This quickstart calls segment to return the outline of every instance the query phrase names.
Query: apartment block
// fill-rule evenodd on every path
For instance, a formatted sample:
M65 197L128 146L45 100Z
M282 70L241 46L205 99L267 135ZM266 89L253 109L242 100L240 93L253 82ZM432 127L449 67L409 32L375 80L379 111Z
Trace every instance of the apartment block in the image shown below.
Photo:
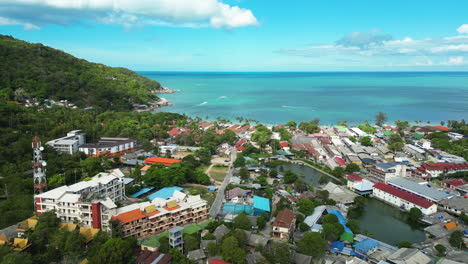
M109 222L117 207L114 202L125 199L125 187L123 178L123 174L118 168L110 173L100 173L95 176L89 181L82 181L72 185L66 186L62 186L35 196L36 210L37 216L47 211L55 210L57 216L65 223L78 223L80 226L104 229L109 229Z

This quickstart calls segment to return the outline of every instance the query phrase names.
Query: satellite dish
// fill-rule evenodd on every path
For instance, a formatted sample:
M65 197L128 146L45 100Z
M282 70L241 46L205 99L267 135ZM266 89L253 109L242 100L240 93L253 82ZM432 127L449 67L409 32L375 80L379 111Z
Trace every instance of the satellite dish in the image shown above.
M47 162L46 161L42 161L42 166L47 166Z
M41 151L45 150L43 149L45 148L41 146L39 149Z

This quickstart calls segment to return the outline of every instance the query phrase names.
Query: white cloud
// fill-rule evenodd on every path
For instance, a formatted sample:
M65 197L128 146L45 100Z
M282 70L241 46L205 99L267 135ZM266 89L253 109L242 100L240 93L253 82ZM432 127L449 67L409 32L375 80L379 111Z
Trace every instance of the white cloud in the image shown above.
M458 45L452 45L442 46L431 48L431 52L436 53L441 53L460 52L468 52L468 44L462 44Z
M458 57L450 57L448 61L446 62L442 62L441 65L463 65L465 64L464 57L460 56L456 56Z
M468 34L468 24L464 24L460 26L457 30L457 32L459 32L461 34Z
M13 19L2 17L0 17L0 26L5 25L23 25L23 28L26 30L35 30L39 29L39 27L35 25L28 23L23 23L19 21Z
M178 26L211 26L215 28L232 28L257 25L258 21L251 10L229 5L217 0L1 0L0 5L0 14L6 18L17 21L24 25L28 23L32 25L59 24L61 25L79 21L81 19L88 19L109 24L118 24L127 27L151 24Z

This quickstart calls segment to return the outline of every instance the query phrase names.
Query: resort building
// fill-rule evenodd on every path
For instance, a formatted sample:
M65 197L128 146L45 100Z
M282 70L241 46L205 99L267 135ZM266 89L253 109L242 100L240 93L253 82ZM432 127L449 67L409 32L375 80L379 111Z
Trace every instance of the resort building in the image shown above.
M425 199L392 186L382 183L376 183L373 187L373 196L376 198L386 202L407 211L414 207L418 208L423 214L427 215L432 214L437 212L437 206L436 204Z
M199 223L209 218L207 201L202 199L198 196L187 196L182 199L177 199L173 197L168 200L160 198L156 198L149 202L133 204L117 209L113 219L119 223L124 237L133 236L138 238L163 232L178 226L182 226L193 223Z
M289 209L285 209L281 211L280 211L274 221L272 226L273 232L273 238L276 238L287 241L291 238L295 230L296 215L290 210Z
M442 175L443 174L449 174L454 173L460 171L468 171L468 163L459 164L450 162L442 163L438 162L440 163L433 163L423 164L415 170L412 172L413 177L428 178L438 177Z
M84 144L79 147L79 151L84 152L88 156L98 157L99 156L109 156L109 157L121 155L125 153L131 152L135 150L136 146L136 139L127 138L105 137L101 137L98 143L94 143Z
M437 190L430 185L425 182L419 183L403 178L396 178L389 180L388 184L392 186L402 190L413 194L432 202L438 203L438 202L451 196L450 194Z
M123 200L125 196L125 187L123 178L123 174L118 168L110 173L100 173L88 181L82 181L69 186L62 186L35 196L35 206L37 215L41 215L43 212L55 210L57 216L63 223L78 223L84 227L89 227L101 229L109 229L109 221L114 211L117 207L114 202Z
M45 144L52 147L58 152L66 153L69 154L73 154L79 151L79 146L85 144L86 139L85 138L85 134L80 131L82 130L74 130L67 133L67 136L49 141Z
M389 179L400 177L406 177L406 165L403 165L396 162L389 162L387 163L381 163L375 164L375 167L371 168L369 168L369 177L370 181L387 183Z

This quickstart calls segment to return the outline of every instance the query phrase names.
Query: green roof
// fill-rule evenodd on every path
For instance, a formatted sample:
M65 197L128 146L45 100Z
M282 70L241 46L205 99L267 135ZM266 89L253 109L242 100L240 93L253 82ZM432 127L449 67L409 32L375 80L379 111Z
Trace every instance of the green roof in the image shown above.
M199 231L203 229L198 225L196 224L191 224L185 227L184 228L183 233L190 234L190 235Z
M340 241L347 241L351 243L353 242L354 236L352 233L343 233L340 237Z
M389 136L394 133L391 131L385 131L384 134L385 136Z
M424 135L417 133L415 133L411 136L416 139L420 139L424 137Z
M168 236L168 232L166 230L165 232L155 235L151 236L148 240L145 240L141 242L141 245L151 247L158 247L160 245L159 240L162 237Z
M346 132L346 127L342 126L335 126L335 128L337 128L339 132Z

